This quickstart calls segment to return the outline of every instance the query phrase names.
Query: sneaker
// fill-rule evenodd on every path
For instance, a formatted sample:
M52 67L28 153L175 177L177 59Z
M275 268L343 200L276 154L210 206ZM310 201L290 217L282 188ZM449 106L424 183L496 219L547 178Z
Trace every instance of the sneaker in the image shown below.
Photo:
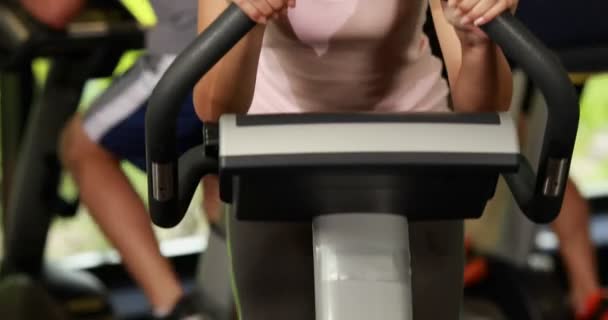
M154 318L157 320L214 320L208 313L204 311L204 307L202 305L202 299L196 294L189 294L182 297L177 303L172 311L168 315L161 317Z
M465 241L465 256L464 279L464 284L465 288L468 288L474 286L484 280L488 275L488 263L486 258L476 252L473 247L471 241L467 238Z
M608 291L602 290L591 296L589 298L587 301L586 308L585 312L577 315L576 320L608 320Z

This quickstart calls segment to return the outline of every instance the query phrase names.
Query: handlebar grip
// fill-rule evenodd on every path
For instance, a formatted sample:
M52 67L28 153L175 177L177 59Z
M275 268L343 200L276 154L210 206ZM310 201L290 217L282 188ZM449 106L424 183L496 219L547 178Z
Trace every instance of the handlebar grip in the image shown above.
M183 100L203 75L207 73L233 46L251 30L256 24L238 8L235 4L231 4L197 39L180 54L166 72L153 91L146 116L146 151L148 175L148 189L150 209L152 220L156 225L164 227L171 227L177 224L183 217L178 216L179 206L178 199L179 191L177 178L178 172L176 145L176 121Z
M578 127L579 111L578 97L565 70L556 55L547 48L519 21L509 13L504 13L486 25L482 28L494 42L498 44L505 54L517 63L532 80L545 97L547 108L547 120L542 147L540 153L540 162L538 171L535 175L528 161L523 158L521 167L517 173L505 177L519 206L527 217L531 220L538 223L544 223L554 220L560 211L569 171L570 164Z

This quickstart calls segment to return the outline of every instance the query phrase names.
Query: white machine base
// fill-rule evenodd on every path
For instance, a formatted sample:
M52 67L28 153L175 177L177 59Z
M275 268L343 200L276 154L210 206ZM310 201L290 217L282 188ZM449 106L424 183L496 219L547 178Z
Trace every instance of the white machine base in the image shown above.
M407 217L385 214L335 214L316 218L313 223L313 230L315 278L316 320L348 319L355 320L384 319L391 320L412 320L411 304L412 298L412 291L408 226Z

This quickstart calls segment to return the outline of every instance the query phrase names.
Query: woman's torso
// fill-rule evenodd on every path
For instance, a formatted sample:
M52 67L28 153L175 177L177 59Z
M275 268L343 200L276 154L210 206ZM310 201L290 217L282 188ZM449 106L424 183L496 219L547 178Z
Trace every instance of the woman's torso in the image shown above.
M354 111L446 111L447 84L441 77L442 63L431 54L427 38L422 31L428 5L426 0L300 0L288 15L267 26L259 65L255 93L250 113Z

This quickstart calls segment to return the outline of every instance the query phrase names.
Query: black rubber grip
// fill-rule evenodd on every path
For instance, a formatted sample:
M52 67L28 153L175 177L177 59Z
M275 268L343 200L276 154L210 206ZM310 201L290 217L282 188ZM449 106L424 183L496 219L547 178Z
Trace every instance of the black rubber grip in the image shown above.
M524 158L518 174L505 177L520 207L526 216L534 222L545 223L554 220L559 214L565 190L565 181L557 195L546 195L544 189L550 175L557 173L549 169L551 160L556 161L561 160L568 164L559 173L567 178L578 127L579 111L578 97L565 69L561 64L557 56L540 42L528 29L511 14L505 13L489 23L483 28L493 41L499 45L505 54L516 62L532 80L541 91L545 98L547 106L547 122L541 151L538 171L535 175L532 168Z
M150 210L153 222L158 226L169 227L176 225L183 217L178 214L180 210L178 199L179 191L177 178L178 172L176 146L176 127L177 117L184 98L192 91L195 84L242 38L255 26L255 22L250 19L235 5L231 4L196 40L179 55L158 83L152 94L146 116L146 149L149 189L149 198ZM172 173L167 175L162 180L154 179L153 168L161 166ZM168 191L162 198L155 198L155 189ZM163 185L158 185L160 181Z

